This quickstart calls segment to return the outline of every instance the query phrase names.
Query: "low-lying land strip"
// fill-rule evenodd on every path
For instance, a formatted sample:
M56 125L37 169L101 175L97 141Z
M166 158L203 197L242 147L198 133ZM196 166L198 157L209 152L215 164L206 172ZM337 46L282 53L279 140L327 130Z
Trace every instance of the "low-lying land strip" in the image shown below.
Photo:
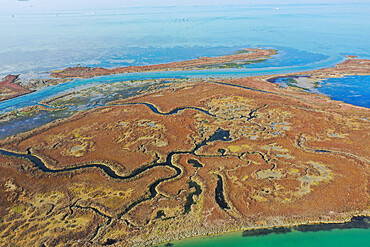
M200 69L223 68L232 68L255 62L259 62L269 58L277 53L277 51L272 49L262 49L256 48L254 49L244 49L239 51L235 54L215 57L202 57L192 60L168 63L143 66L134 66L120 67L112 69L109 69L97 67L93 68L87 67L72 67L51 73L51 76L57 78L84 78L107 75L125 73L172 70L189 70Z

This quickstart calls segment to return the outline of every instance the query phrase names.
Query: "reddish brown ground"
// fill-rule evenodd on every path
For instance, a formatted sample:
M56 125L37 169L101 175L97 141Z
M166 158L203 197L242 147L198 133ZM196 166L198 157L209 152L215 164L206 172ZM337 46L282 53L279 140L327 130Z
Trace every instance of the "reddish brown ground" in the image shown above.
M21 86L13 82L19 77L16 75L7 75L0 83L0 101L6 100L12 98L22 95L32 92L32 91Z
M123 73L140 72L150 71L173 70L183 70L200 69L206 66L216 65L220 65L226 63L235 62L239 62L249 60L265 59L275 54L276 54L276 50L268 49L244 49L250 52L243 53L230 55L215 57L202 57L192 60L153 65L143 66L136 66L120 67L112 69L101 68L99 67L94 68L86 67L71 67L51 74L52 77L61 78L80 77L84 78L98 76L106 75Z
M282 89L259 78L190 81L126 100L113 102L118 105L99 108L79 114L68 120L2 142L2 148L24 153L27 148L43 160L50 169L60 169L90 163L106 164L123 176L138 168L165 161L167 156L173 151L184 151L172 156L171 163L181 169L181 174L173 179L162 182L155 188L157 195L149 200L144 200L128 210L130 204L150 195L149 186L159 179L165 179L175 174L174 169L167 166L153 168L140 175L128 180L112 179L96 167L55 174L41 172L25 159L0 156L0 199L1 205L0 240L5 243L54 246L58 244L97 246L112 238L119 245L142 245L196 235L244 228L288 225L312 222L346 221L353 215L369 215L370 206L369 189L369 166L370 148L368 144L370 129L370 110L331 100L326 97L290 89ZM348 73L364 70L369 61L350 60L326 72L341 71ZM208 111L212 116L195 109L187 109L172 115L159 115L143 105L126 105L135 102L145 102L153 104L163 113L182 107L197 107ZM229 130L230 140L208 142L193 152L196 145L208 139L219 129ZM223 209L214 198L219 175L223 182L224 197L230 209ZM185 205L190 196L195 200L189 211L185 213ZM195 188L191 183L196 183L203 190L199 196L193 195ZM266 90L261 92L238 87L234 85ZM203 167L194 167L190 159L198 161Z

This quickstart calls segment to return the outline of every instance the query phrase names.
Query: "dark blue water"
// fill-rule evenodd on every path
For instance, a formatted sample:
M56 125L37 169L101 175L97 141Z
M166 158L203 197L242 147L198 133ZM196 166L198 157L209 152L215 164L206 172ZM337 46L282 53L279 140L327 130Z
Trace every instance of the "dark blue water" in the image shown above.
M330 78L323 80L319 80L313 88L304 88L304 86L296 83L291 84L291 86L297 87L307 91L324 94L335 100L342 101L351 104L365 107L370 108L370 75L363 76L357 75L349 75L344 77L336 78ZM283 78L278 78L273 81L274 83L278 83L285 87L289 86L289 82L293 77L281 77Z
M346 102L355 105L370 108L370 76L360 76L354 75L356 76L347 76L340 78L331 78L327 79L319 83L322 85L318 89L318 91L327 95L331 97L332 99Z

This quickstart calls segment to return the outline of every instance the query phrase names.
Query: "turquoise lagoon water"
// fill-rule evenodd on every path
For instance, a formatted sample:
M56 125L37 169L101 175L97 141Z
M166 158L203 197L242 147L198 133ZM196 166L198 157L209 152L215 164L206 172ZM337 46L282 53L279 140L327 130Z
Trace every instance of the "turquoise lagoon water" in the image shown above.
M347 229L345 230L337 230L313 232L294 232L283 234L271 234L263 236L251 237L242 237L242 233L233 233L209 237L202 237L172 242L174 247L184 247L188 246L195 247L222 247L226 246L233 247L297 247L339 247L343 246L358 247L364 247L369 245L370 241L370 229Z

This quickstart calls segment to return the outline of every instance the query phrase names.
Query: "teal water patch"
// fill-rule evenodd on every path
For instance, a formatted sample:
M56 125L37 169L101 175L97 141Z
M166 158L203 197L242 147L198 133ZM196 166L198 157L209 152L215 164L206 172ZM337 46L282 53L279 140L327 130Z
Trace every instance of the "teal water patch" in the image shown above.
M243 237L241 232L226 234L217 236L193 238L194 239L187 239L179 241L175 241L170 244L160 245L163 246L186 247L188 246L195 247L210 247L208 246L217 247L219 246L238 247L302 247L323 246L328 247L345 247L349 246L354 247L362 247L367 246L370 241L370 229L346 229L344 230L318 231L319 232L299 232L297 231L284 234L271 234L263 236L249 237Z

